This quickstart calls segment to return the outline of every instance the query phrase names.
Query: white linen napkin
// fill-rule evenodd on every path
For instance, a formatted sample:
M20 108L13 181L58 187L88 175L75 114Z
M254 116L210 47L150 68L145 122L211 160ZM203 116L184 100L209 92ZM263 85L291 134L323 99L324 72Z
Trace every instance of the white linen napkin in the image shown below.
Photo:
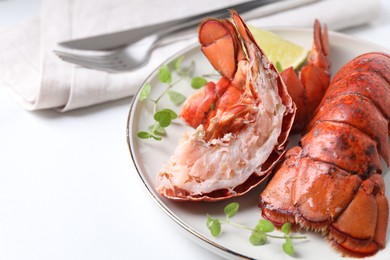
M148 75L170 56L189 45L196 42L196 37L176 42L156 49L147 65L135 71L118 74L114 74L82 68L62 61L53 53L53 49L59 49L57 42L128 29L161 22L170 19L179 18L241 2L243 0L217 0L213 1L205 0L190 1L174 0L165 1L155 0L134 0L130 1L122 0L84 0L80 1L68 0L47 1L42 2L42 9L40 15L21 24L16 27L8 29L0 33L0 84L8 89L11 95L27 110L54 108L60 111L66 111L87 106L134 95ZM315 18L328 25L330 30L338 30L370 22L379 15L379 0L326 0L262 18L257 18L268 12L269 6L252 11L244 16L249 18L249 23L258 26L288 26L311 27Z

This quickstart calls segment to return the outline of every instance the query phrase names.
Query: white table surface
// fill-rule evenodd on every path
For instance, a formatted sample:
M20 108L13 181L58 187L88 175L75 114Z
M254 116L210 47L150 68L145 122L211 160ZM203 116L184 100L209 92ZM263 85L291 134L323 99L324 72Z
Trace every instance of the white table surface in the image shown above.
M24 110L0 87L0 259L37 259L41 260L52 259L117 259L219 259L220 257L203 248L188 238L178 226L156 206L139 180L131 161L125 135L126 122L131 99L125 99L62 114L51 110L46 111L30 112ZM390 1L382 0L381 17L373 24L343 31L344 33L374 42L390 49ZM0 0L0 26L16 24L39 10L40 0Z

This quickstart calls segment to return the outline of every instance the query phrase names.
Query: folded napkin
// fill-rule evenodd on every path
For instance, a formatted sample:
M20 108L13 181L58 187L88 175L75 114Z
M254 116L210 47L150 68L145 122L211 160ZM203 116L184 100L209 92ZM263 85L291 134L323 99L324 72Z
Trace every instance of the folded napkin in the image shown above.
M157 48L153 53L149 63L145 66L135 71L118 74L114 74L82 68L62 61L53 53L53 49L60 49L57 43L62 41L144 26L157 23L171 19L185 17L194 14L242 2L241 0L199 0L195 1L169 0L134 0L130 1L122 0L84 0L80 1L68 0L47 1L43 1L40 15L22 23L15 27L2 31L0 35L0 84L6 87L14 98L27 110L33 110L54 108L60 111L66 111L74 109L134 95L148 75L164 61L179 50L191 44L196 42L196 37L179 41ZM245 19L250 23L257 26L289 26L312 27L314 18L318 18L323 23L327 23L330 30L338 30L370 22L379 15L379 0L325 0L266 17L258 18L269 13L273 6L268 6L256 9L245 15Z

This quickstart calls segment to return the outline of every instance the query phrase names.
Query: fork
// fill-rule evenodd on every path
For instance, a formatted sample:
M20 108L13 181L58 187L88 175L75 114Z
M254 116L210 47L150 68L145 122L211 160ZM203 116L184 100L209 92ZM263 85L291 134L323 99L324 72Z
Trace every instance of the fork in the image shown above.
M159 42L168 35L164 34L156 34L144 38L134 43L123 48L108 52L103 52L106 54L78 54L56 50L54 50L55 54L61 59L67 62L75 64L84 67L92 69L104 71L112 73L118 73L131 71L140 67L146 63L149 59L153 50L157 47Z

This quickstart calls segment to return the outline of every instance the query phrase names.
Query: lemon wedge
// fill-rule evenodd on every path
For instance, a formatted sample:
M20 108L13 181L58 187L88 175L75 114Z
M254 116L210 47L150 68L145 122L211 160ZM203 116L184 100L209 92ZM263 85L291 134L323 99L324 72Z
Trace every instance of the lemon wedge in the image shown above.
M306 61L308 56L308 50L277 35L269 31L264 30L253 26L248 26L255 39L258 45L262 48L269 60L279 69L283 70L291 66L296 70L300 68ZM281 68L278 68L280 66L276 64L279 63Z

